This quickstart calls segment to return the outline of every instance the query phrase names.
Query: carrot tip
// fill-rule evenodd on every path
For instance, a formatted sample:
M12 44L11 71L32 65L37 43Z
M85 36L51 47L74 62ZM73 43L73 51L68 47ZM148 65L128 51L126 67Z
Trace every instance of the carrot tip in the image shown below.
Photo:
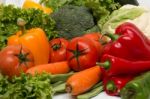
M67 93L71 93L72 89L71 85L67 84L69 85L66 85L66 91Z

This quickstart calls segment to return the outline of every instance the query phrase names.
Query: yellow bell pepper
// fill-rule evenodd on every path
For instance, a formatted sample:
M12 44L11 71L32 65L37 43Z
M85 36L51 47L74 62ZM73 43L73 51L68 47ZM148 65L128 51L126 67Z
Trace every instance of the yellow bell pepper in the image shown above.
M13 35L8 38L7 46L8 45L16 45L20 44L26 46L32 53L34 57L34 59L35 65L46 64L49 62L49 57L50 51L49 42L44 31L40 28L33 28L29 30L25 30L25 27L23 27L25 24L21 25L23 22L23 21L21 18L18 22L18 23L22 28L20 32L19 30L16 34L17 35ZM20 24L19 22L20 20ZM21 22L22 20L22 23Z
M42 8L44 12L45 13L49 14L53 12L51 8L45 7Z
M40 4L35 2L31 0L25 0L24 4L23 4L22 8L28 9L29 8L33 8L42 10L43 12L49 14L53 12L51 8L45 7L41 5Z

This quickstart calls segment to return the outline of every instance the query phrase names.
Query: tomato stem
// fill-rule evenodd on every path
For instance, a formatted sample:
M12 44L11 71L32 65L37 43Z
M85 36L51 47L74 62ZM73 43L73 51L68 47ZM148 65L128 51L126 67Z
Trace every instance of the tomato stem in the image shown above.
M80 50L79 48L79 44L77 42L76 47L76 49L74 50L68 50L73 53L73 56L69 59L72 60L74 58L76 58L78 66L79 70L80 69L80 65L79 58L81 55L85 55L86 54L85 51L86 50L88 49L84 49Z
M53 45L52 46L53 50L55 51L61 48L61 43L62 45L61 41L61 39L58 45L57 43Z
M54 51L55 51L61 48L62 47L58 44L54 44L52 47Z
M28 65L25 63L31 61L26 57L30 54L28 53L24 53L26 54L22 53L22 46L21 46L19 54L15 54L16 58L17 56L19 60L19 65L23 64L24 63L26 67Z

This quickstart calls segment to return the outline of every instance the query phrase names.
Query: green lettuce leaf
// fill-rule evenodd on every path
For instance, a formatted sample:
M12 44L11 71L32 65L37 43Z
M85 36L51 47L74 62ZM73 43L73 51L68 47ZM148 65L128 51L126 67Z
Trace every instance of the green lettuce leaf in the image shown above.
M27 75L23 73L20 77L15 77L11 80L10 81L7 77L0 75L0 99L52 99L52 97L54 93L52 90L50 78L52 77L48 74L44 73L41 75L37 75L33 77L31 75Z
M17 24L17 19L20 18L24 19L26 22L26 29L29 29L37 27L42 28L45 32L47 36L49 39L53 38L56 34L53 33L54 28L55 26L55 22L48 14L44 14L44 12L40 10L36 9L31 9L25 10L27 9L16 8L15 6L11 5L0 5L0 49L1 49L6 46L6 42L8 37L16 33L20 29L18 25Z
M128 20L132 20L140 16L145 12L144 8L139 7L127 8L123 7L125 8L120 8L119 10L115 10L109 17L108 21L103 25L102 29L102 33L114 33L116 27L122 23Z

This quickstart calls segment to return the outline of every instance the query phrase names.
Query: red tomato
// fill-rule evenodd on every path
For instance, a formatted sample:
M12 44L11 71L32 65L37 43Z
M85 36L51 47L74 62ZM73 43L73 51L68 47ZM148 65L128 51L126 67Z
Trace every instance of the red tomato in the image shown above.
M68 45L68 41L66 39L62 38L57 38L50 41L50 62L54 62L65 61L66 59L66 49Z
M100 41L106 41L106 39L104 36L102 39L102 34L101 34L97 32L93 33L86 34L82 37L86 37L87 39L91 39L97 50L99 56L97 57L99 57L98 60L98 62L100 58L102 53L103 47Z
M75 71L80 71L91 67L96 65L96 60L97 62L98 56L97 51L95 47L91 41L91 40L88 39L84 37L77 37L73 39L72 39L67 48L67 58L69 66Z
M34 61L32 53L26 48L24 46L18 45L13 45L5 47L2 51L1 49L0 56L0 70L2 74L7 75L11 78L13 76L19 76L21 72L24 72L29 68L33 66L34 66Z
M99 41L101 38L102 34L98 33L100 32L95 32L93 33L89 33L82 36L89 38L90 39L96 40L94 41Z

